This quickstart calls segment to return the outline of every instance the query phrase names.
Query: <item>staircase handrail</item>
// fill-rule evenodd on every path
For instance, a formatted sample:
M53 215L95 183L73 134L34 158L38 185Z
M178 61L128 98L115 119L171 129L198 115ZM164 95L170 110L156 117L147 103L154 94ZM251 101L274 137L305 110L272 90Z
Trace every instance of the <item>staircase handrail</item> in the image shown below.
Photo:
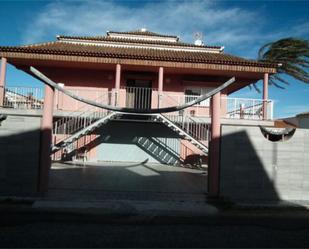
M91 131L93 130L104 122L105 120L110 119L114 116L118 114L114 112L108 112L110 113L98 120L93 123L89 124L88 126L83 129L77 131L73 134L71 136L67 137L60 141L52 145L51 152L54 153L60 149L61 148L60 144L64 144L65 146L69 146L67 145L70 144L80 137L85 135L88 134L87 131Z
M178 116L175 117L181 117L181 120L175 120L177 121L171 120L171 118L170 117L174 115L167 115L161 114L166 117L170 120L170 121L174 123L182 129L183 129L192 136L196 139L200 141L207 141L209 137L209 129L202 126L203 129L203 130L207 135L207 139L205 139L198 134L192 130L186 129L188 128L184 126L186 125L180 125L184 123L191 125L189 124L192 123L196 125L201 125L205 124L208 126L210 125L203 122L198 122L195 120L194 120L192 116L188 115ZM201 119L197 117L193 117L195 118L199 120L201 120Z
M98 107L96 107L91 106L90 108L87 104L75 111L73 111L68 114L66 114L66 117L64 117L58 120L53 123L53 130L54 132L56 127L58 130L61 125L65 124L63 123L68 121L68 118L73 119L79 117L87 118L92 115L84 115L88 113L92 114L96 112L94 112L90 111ZM107 95L107 96L112 93L114 92L112 91L107 91L99 97L94 100L96 101ZM85 110L82 109L88 108L87 107L89 108ZM102 109L99 110L102 111ZM80 112L82 110L84 111ZM104 109L103 111L105 111Z
M208 152L208 148L205 144L201 142L196 138L194 137L189 133L182 128L177 125L172 121L168 118L162 114L158 114L157 116L168 121L173 127L181 131L182 134L183 132L185 136L186 134L186 136L192 138L190 139L196 140L194 141L200 145L198 146L201 146L204 150Z

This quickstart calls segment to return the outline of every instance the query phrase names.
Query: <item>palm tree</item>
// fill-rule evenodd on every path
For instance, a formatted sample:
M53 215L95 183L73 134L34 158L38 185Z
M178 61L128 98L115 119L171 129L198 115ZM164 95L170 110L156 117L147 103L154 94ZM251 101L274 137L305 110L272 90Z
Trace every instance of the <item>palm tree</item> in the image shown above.
M270 76L269 80L269 84L281 88L285 89L281 84L289 84L282 76L287 75L297 80L305 83L309 83L309 76L308 72L309 64L309 41L307 40L295 38L285 38L274 42L268 43L261 47L258 54L258 60L262 62L273 63L280 65L277 70L278 73Z

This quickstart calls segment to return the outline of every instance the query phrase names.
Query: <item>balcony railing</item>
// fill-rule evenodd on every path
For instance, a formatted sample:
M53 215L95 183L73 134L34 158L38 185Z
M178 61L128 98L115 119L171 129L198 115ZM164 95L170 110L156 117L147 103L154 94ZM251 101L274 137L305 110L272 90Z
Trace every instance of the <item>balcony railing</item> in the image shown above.
M227 118L238 119L247 119L260 120L264 118L263 115L264 109L265 107L266 119L271 120L273 119L273 101L271 100L264 101L259 99L236 98L221 98L223 99L221 100L226 102L227 111L226 109L226 116Z
M82 88L70 90L79 96L90 99L95 100L100 103L138 109L145 109L169 107L180 105L194 100L200 96L193 95L187 95L177 92L158 92L158 90L153 88L133 87L123 87L117 91L113 88L110 92L107 88L98 90L96 89L84 89ZM221 106L223 117L234 119L247 119L260 120L265 118L269 120L273 120L273 100L264 101L259 99L253 99L221 97ZM7 108L22 109L43 109L44 92L44 88L26 87L6 87L4 90L4 102L2 106ZM87 109L87 105L79 101L77 101L65 95L60 92L56 91L55 98L55 110L67 111L68 113L73 112L79 112L82 108ZM205 117L210 116L209 99L203 101L198 104L176 113L171 113L174 115L184 115ZM266 117L262 115L265 110Z
M158 90L152 88L138 87L124 87L120 89L125 91L125 107L139 109L143 109L148 110L146 109L151 109L152 105L152 93Z
M173 93L163 92L162 96L163 94L162 102L165 102L164 105L168 105L173 103L171 102L174 102L174 104L183 104L196 100L201 95L191 95L177 94ZM202 101L195 106L209 107L209 99Z
M3 106L7 108L22 109L42 109L43 107L43 103L44 93L43 88L31 87L5 87L4 92L4 99Z

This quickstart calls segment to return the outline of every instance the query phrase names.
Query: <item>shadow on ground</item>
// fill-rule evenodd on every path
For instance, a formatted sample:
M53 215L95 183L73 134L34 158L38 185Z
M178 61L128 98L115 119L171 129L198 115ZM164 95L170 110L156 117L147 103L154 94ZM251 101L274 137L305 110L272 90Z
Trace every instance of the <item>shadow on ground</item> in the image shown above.
M199 200L197 201L205 200L207 188L207 175L204 171L158 164L148 164L143 162L141 163L128 164L122 163L88 163L88 164L54 163L50 173L50 189L47 197L58 199L85 200L127 199L132 200Z

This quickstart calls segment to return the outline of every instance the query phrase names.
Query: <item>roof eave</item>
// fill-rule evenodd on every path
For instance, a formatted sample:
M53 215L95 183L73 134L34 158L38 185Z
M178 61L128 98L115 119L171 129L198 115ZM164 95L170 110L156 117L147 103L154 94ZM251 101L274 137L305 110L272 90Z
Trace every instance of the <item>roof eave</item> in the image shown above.
M208 61L200 62L184 61L170 60L164 60L145 58L131 58L124 56L109 56L91 56L88 52L87 56L83 55L73 54L68 55L63 53L59 54L35 53L30 52L8 51L2 51L3 47L0 47L0 57L4 57L10 59L36 59L40 60L44 58L45 59L55 60L80 61L90 62L107 61L116 61L110 63L117 63L121 61L129 62L130 61L139 61L141 65L143 61L152 62L150 61L156 62L153 64L167 64L170 68L173 64L176 67L180 67L185 64L190 65L194 68L195 67L202 67L202 69L205 64L205 69L208 68L206 65L213 65L213 68L226 68L231 67L231 70L242 71L243 69L254 72L274 74L277 72L277 68L272 66L263 64L251 65L247 65L239 63L223 62Z

